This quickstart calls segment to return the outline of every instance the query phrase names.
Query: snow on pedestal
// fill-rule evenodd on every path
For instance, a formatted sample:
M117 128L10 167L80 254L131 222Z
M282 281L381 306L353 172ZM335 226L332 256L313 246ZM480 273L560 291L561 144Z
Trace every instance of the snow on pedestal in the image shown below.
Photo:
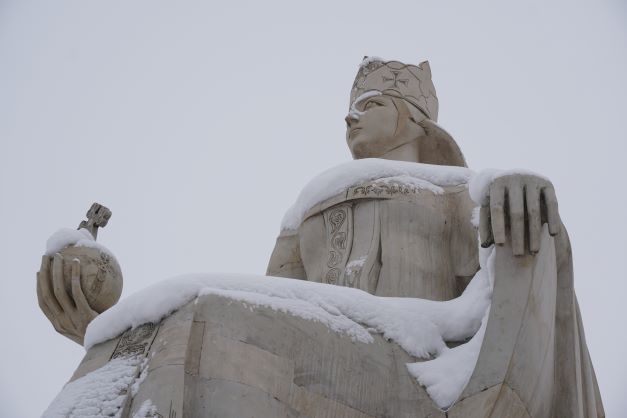
M57 396L43 414L41 418L93 418L116 417L121 413L122 407L127 398L126 394L137 378L141 364L141 359L135 357L113 359L102 367L78 379L67 384Z

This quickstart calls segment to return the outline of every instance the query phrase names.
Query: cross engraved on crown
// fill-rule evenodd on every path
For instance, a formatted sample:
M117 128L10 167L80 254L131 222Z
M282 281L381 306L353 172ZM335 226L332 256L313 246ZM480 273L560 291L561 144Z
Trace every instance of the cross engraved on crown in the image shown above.
M400 73L400 71L391 71L393 78L383 76L383 82L393 82L393 87L399 88L398 83L400 83L404 86L407 86L409 80L407 79L399 79L398 77Z

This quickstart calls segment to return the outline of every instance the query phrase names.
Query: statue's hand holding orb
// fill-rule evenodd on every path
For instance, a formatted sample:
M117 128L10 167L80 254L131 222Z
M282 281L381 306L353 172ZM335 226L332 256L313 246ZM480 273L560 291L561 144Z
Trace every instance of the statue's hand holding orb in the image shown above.
M543 177L531 174L510 174L495 178L489 187L488 202L481 207L480 222L480 236L483 248L492 244L503 245L509 240L511 243L513 254L517 256L524 255L529 253L534 254L539 251L542 225L547 222L549 232L553 237L560 232L561 226L556 195L552 183Z
M115 258L98 248L69 246L52 256L43 255L40 270L37 274L37 293L40 307L58 332L82 345L87 326L98 314L111 307L119 300L122 289L122 277L121 270Z
M78 231L63 229L54 234L48 241L48 253L42 257L41 267L37 275L37 293L39 306L58 332L82 345L87 326L96 316L116 304L121 295L123 279L120 267L115 258L103 247L94 242L99 228L106 226L111 216L111 210L95 202L86 213L87 219L80 223Z

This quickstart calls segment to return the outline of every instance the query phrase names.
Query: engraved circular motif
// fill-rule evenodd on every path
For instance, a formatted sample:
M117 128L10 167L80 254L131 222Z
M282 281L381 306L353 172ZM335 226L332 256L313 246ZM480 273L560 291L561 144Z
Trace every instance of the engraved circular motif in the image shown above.
M346 212L342 209L334 209L329 215L329 221L332 225L331 232L334 233L340 228L346 218Z
M338 280L340 275L340 273L339 269L335 268L333 268L327 273L326 278L327 283L331 284L335 284Z

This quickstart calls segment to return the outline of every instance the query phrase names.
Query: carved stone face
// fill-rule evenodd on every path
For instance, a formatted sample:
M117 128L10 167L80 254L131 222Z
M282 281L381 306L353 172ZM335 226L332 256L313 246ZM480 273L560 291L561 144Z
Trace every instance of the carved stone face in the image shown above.
M403 100L384 95L376 95L364 99L354 104L354 108L345 119L347 124L346 138L349 149L355 159L370 158L378 158L390 151L424 134L423 129L413 121L407 105Z

